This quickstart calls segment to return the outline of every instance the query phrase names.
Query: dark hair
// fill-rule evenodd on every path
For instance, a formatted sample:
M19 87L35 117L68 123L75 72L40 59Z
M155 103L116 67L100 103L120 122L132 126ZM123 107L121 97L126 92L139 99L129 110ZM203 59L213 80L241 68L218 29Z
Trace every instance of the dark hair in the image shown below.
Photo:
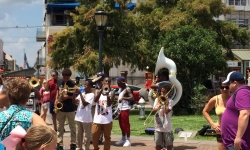
M241 80L239 81L235 81L238 82L240 84L245 84L245 80Z
M169 80L169 71L165 70L161 72L160 76L163 76L167 79L165 80Z
M94 81L93 83L91 79L88 79L84 82L88 82L88 83L92 88L94 84Z
M62 75L66 74L71 76L72 74L71 70L68 68L66 68L62 71Z
M57 75L58 75L58 72L54 70L51 72L54 73Z
M165 84L161 87L168 91L170 91L170 90L172 86L171 84Z

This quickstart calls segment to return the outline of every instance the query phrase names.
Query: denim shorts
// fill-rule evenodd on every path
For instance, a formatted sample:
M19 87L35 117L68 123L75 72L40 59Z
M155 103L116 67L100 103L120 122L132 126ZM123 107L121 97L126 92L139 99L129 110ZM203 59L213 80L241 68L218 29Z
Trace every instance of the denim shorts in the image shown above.
M154 136L154 140L156 145L164 145L169 146L173 145L174 137L173 132L163 132L155 131Z

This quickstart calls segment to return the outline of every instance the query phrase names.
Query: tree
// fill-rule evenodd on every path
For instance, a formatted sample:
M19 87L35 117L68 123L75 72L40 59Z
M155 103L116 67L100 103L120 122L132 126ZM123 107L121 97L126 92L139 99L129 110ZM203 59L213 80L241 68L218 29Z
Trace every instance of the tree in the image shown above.
M203 82L213 73L215 69L222 69L226 66L226 62L224 54L222 52L222 47L216 43L217 33L213 31L200 27L196 27L193 25L186 25L172 31L167 31L165 34L161 36L160 40L161 46L165 47L165 51L166 57L170 58L176 63L177 69L177 74L178 72L177 78L181 83L184 90L182 97L178 104L177 103L178 110L189 110L189 112L193 112L190 106L193 103L191 99L194 95L193 90L195 86Z

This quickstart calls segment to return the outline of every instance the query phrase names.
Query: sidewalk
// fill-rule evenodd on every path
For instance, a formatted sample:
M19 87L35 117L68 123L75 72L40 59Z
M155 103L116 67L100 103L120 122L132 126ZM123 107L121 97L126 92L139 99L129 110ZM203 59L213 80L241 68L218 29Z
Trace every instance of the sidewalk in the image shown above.
M153 139L154 139L152 134L152 137L132 136L131 137L131 144L133 144L129 147L115 146L115 142L119 141L121 139L121 135L111 135L111 150L130 150L134 149L139 150L154 150L155 145ZM192 140L190 138L186 141L184 141L184 138L179 138L174 140L174 150L217 150L217 144L216 140L212 141ZM68 150L69 149L70 141L70 133L69 126L65 124L65 128L66 132L64 134L64 140L63 138L64 144ZM46 122L50 124L51 128L52 127L52 123L51 114L50 116L48 112ZM103 150L103 144L101 144L100 146L99 144L100 150ZM93 150L93 146L91 144L90 149L91 150Z
M145 137L131 136L131 144L133 144L129 147L115 146L115 142L119 140L121 136L115 135L111 135L111 150L125 150L123 149L130 150L134 149L139 150L154 150L154 144L153 137ZM192 140L184 141L184 139L176 139L174 142L174 150L217 150L217 145L216 141L204 141ZM67 149L69 149L70 141L70 139L69 132L67 132L64 137L64 145L65 145ZM100 149L101 150L103 150L103 144L99 145ZM93 150L93 146L91 144L90 149L91 150Z

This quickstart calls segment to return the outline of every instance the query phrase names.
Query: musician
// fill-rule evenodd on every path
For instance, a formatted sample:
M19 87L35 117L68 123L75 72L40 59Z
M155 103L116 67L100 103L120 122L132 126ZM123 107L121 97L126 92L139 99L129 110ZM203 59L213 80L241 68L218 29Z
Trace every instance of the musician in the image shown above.
M64 125L65 121L66 117L67 117L71 134L71 139L70 150L75 150L76 148L76 134L75 117L75 112L76 108L75 101L75 93L65 92L63 92L59 97L60 97L60 101L63 105L62 109L59 110L56 116L57 121L58 125L57 127L58 129L58 135L57 146L57 150L63 150L63 143ZM70 88L74 88L75 86L75 82L69 79L72 74L71 70L67 68L65 68L62 72L62 74L63 78L58 81L58 84L59 88L63 88L65 84ZM56 101L55 104L57 103Z
M92 141L94 149L94 150L98 150L99 138L102 132L104 135L105 140L104 143L104 150L110 150L111 140L112 120L113 122L112 113L112 107L111 105L113 100L115 96L115 93L113 92L112 91L111 95L109 91L105 91L104 88L108 86L110 90L110 79L107 77L105 77L100 83L100 85L101 89L97 92L94 100L95 104L95 112L92 127Z
M130 109L129 102L134 100L133 94L132 93L129 87L126 86L125 80L126 79L122 76L117 79L117 83L120 88L119 91L118 101L119 101L118 107L120 108L119 122L120 128L122 132L122 139L114 144L118 145L123 145L123 147L131 146L130 137L130 128L129 117Z
M164 146L167 146L167 150L172 150L174 138L172 130L172 123L171 119L172 115L171 109L172 111L172 104L171 106L172 100L167 97L168 94L171 89L171 85L169 84L164 84L161 89L161 96L166 97L165 102L163 102L161 103L162 100L158 99L162 97L160 97L156 98L154 104L153 108L153 112L156 112L155 119L155 138L156 150L161 150L162 148L162 143L164 143Z
M58 72L56 71L52 71L51 76L51 77L47 82L46 86L45 87L45 91L49 91L50 92L50 96L49 111L52 116L53 125L54 127L54 129L57 133L57 126L56 117L56 113L53 111L55 107L54 107L56 99L57 99L58 94L59 90L58 83Z
M86 80L84 86L85 92L81 92L80 89L76 89L76 93L79 94L76 99L77 102L78 100L78 107L76 113L75 119L78 127L77 136L77 144L78 148L76 149L82 150L82 147L84 147L84 150L89 150L89 149L91 137L92 116L91 109L94 98L94 93L91 92L91 91L93 84L91 80ZM84 143L83 145L83 141L84 139Z

